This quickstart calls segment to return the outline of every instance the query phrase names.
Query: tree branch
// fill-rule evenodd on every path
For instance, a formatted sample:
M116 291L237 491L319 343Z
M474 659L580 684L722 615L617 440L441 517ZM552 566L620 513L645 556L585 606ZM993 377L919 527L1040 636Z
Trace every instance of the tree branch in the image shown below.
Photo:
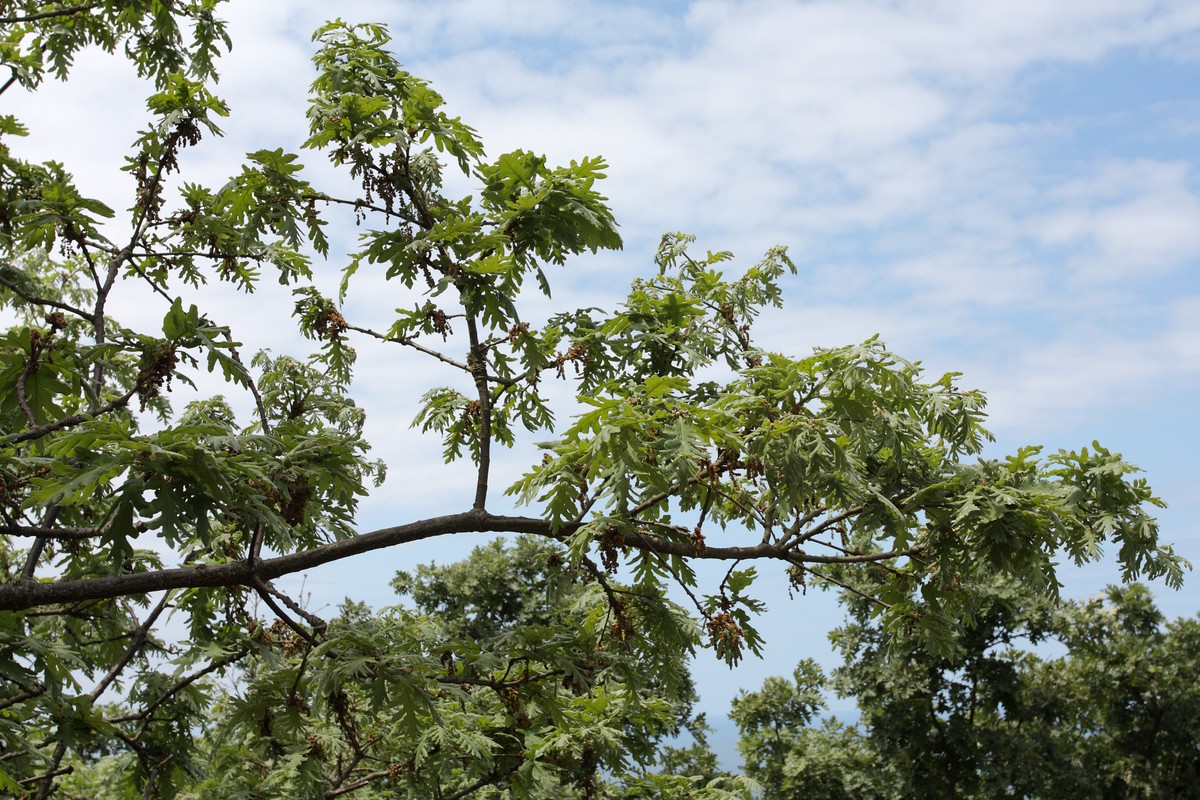
M780 542L786 546L799 545L812 539L816 536L850 517L862 512L865 507L858 505L829 516L814 527L805 531L801 535L797 526L793 526L788 530L787 536ZM798 525L807 524L812 521L815 510L798 521ZM821 512L825 512L822 507Z
M867 593L851 585L810 567L805 567L810 573L819 578L835 585L880 606L886 610L893 608L890 604L873 595Z
M46 686L40 686L29 690L24 690L20 693L0 703L0 711L30 699L40 696L46 692Z
M158 777L162 769L174 758L174 754L168 754L153 767L147 779L145 789L143 795L143 800L149 800L154 794L156 788Z
M493 784L513 774L519 767L521 763L519 760L516 765L503 773L497 770L494 770L485 775L472 784L457 791L442 796L440 800L459 800L490 784Z
M27 785L36 783L40 781L49 780L62 775L71 774L74 770L74 766L69 766L64 768L59 768L52 771L35 776L28 777L17 781L19 785Z
M257 562L256 567L245 561L193 566L55 582L18 581L0 586L0 610L19 611L45 605L112 598L178 588L254 586L256 580L267 581L357 555L433 537L461 533L525 533L559 540L580 527L579 523L556 527L541 518L494 515L476 508L467 512L430 518L375 531L302 551ZM750 546L709 546L699 555L689 540L674 540L639 532L624 533L624 545L665 555L716 560L749 560L776 559L795 564L818 563L868 563L917 554L922 547L873 554L821 555L790 551L766 542Z
M47 306L71 313L89 322L93 320L92 314L77 307L60 301L28 294L12 283L0 277L0 285L27 302L34 305Z
M106 527L55 527L48 525L29 526L13 525L0 525L0 534L12 536L31 537L42 537L52 540L83 540L105 535L110 529ZM149 525L143 522L135 523L133 530L143 532L149 529Z
M220 564L203 564L185 567L49 583L22 581L0 586L0 610L20 610L44 605L140 594L172 588L239 586L253 587L256 573L261 580L269 580L363 553L445 534L509 530L506 519L472 511L467 513L437 517L379 530L296 553L259 561L256 568L245 560ZM540 520L529 520L546 533L549 529L548 524Z
M253 396L264 434L269 435L271 431L268 415L261 395L255 382L242 361L237 349L234 345L234 341L227 327L223 332L223 338L231 345L230 350L231 357L246 372L247 378L246 384Z
M143 622L132 634L132 639L125 653L110 669L91 692L90 696L93 701L99 698L120 673L137 655L145 645L150 631L158 618L166 608L171 594L167 593L162 597L160 601Z
M352 206L358 211L369 210L389 216L393 216L411 225L419 225L420 223L417 219L394 208L389 210L385 207L377 206L360 199L348 200L321 194L308 193L300 195L301 199L311 201L330 203Z
M326 800L330 800L357 790L366 786L373 781L380 778L389 776L394 774L395 770L390 768L369 773L351 783L339 788L331 790L325 792L323 796Z
M228 657L214 661L206 667L194 672L182 680L169 690L135 714L127 714L107 719L111 723L128 722L145 720L161 705L189 685L202 678L245 657L249 652L246 648L236 651Z
M32 580L37 566L48 539L44 536L38 536L35 540L28 553L20 576L22 580ZM61 507L57 504L53 504L45 513L42 520L42 527L52 527L57 519Z
M327 622L320 617L309 612L286 594L264 583L263 585L270 595L277 598L292 611L306 620L312 628L315 635L324 636L328 626Z
M486 368L486 358L480 340L474 314L468 311L467 324L470 347L469 367L475 383L478 397L479 433L479 457L475 498L473 508L482 511L486 506L490 469L492 405Z
M468 365L457 361L437 351L420 344L410 337L396 337L385 335L371 329L348 324L345 328L383 341L396 343L413 348L440 361L456 368L464 372L471 373L471 369Z
M113 411L126 405L138 391L138 387L136 386L122 396L98 408L64 418L40 427L30 429L20 434L13 435L6 440L5 444L14 444L42 437L59 430L81 424L101 415Z
M65 16L71 16L77 13L89 11L100 6L102 2L94 2L73 6L21 16L0 17L0 25L6 25L26 23L46 19Z
M93 702L98 699L124 669L143 648L150 632L158 618L168 605L169 593L162 598L158 604L132 634L132 641L122 656L108 671L88 695ZM59 738L46 772L36 777L35 781L41 781L41 786L37 796L37 800L46 800L53 790L53 777L72 771L72 766L60 771L59 766L67 751L67 743L60 726ZM118 730L117 735L122 736Z
M29 405L26 388L28 378L36 371L41 351L37 330L31 330L30 356L25 362L16 382L16 398L19 407L23 412L31 428L36 428L39 424L37 417Z
M319 643L312 633L305 630L282 609L275 601L273 595L280 594L269 587L257 574L252 574L252 585L258 594L276 615L279 620L283 622L301 638L311 646L316 647Z

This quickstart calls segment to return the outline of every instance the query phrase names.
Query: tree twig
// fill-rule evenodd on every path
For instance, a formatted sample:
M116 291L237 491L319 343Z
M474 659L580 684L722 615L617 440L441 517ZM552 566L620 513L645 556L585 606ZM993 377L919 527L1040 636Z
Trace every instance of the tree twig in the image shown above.
M93 318L91 313L67 303L49 298L44 298L29 294L16 285L0 276L0 285L27 302L33 305L46 306L71 313L87 321L91 322Z
M391 768L368 773L355 781L339 788L326 791L323 796L327 800L333 799L357 790L366 786L374 780L392 775L394 770Z
M438 351L420 344L413 337L396 337L383 334L368 328L347 324L345 329L354 331L387 342L395 343L410 347L469 374L471 373L471 369L468 365L451 358ZM495 376L489 376L490 380L503 381Z
M150 631L159 617L167 607L171 592L167 592L139 627L134 630L131 641L124 654L110 669L89 694L92 700L98 699L126 666L133 660L145 645Z
M21 579L25 581L33 580L38 561L50 537L38 536L35 540L27 556L21 574ZM42 527L52 527L60 511L60 507L57 503L47 509L42 521Z
M273 596L275 592L256 574L252 574L251 585L281 621L291 629L311 646L316 647L319 643L312 633L306 630L298 623L289 616L275 600Z
M104 405L88 411L72 415L42 426L28 430L19 434L11 435L2 441L7 444L14 444L42 437L59 430L81 424L104 414L109 413L125 406L137 392L139 387L135 386L123 395Z
M478 436L478 456L476 490L473 508L482 511L486 508L490 469L492 406L486 367L486 358L481 346L475 316L468 312L467 326L471 349L469 361L470 370L476 386L478 407L477 412L479 421Z
M146 720L158 707L189 685L206 676L245 657L250 651L241 648L225 658L214 661L207 666L190 674L166 692L135 714L127 714L109 718L107 722L114 723Z

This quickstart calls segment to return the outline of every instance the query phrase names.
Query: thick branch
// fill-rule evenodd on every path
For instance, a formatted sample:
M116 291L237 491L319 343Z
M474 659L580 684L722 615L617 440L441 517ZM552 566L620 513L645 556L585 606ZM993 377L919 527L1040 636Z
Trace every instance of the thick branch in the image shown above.
M246 561L186 567L50 583L23 581L0 586L0 610L21 610L44 605L134 595L174 588L253 586L256 578L266 581L367 552L445 534L511 530L505 519L478 512L469 512L462 514L442 516L381 530L296 553L259 561L254 567ZM542 533L548 533L548 524L540 520L529 520L542 528Z
M31 537L40 537L52 540L84 540L102 536L109 532L109 527L57 527L50 525L24 526L17 525L0 525L0 535ZM143 532L149 529L148 523L140 522L134 525L134 531Z
M255 586L256 580L267 581L353 556L437 536L475 532L527 533L557 540L579 528L577 523L556 528L540 518L494 515L475 508L468 512L431 518L376 531L291 554L263 560L252 565L246 561L186 567L48 583L20 581L0 586L0 610L18 611L46 605L112 598L178 588ZM665 555L720 560L780 559L792 563L872 563L919 553L920 548L859 555L819 555L786 549L771 543L730 547L710 546L698 555L690 539L675 540L644 533L624 533L624 545Z
M77 13L89 11L102 5L99 1L90 3L66 7L22 16L0 17L0 25L7 25L24 23L57 17L72 16Z

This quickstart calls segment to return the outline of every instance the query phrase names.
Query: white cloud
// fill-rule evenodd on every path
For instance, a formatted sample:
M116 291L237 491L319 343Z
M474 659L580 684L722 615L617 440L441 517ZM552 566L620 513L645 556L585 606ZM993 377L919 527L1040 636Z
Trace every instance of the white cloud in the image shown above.
M1200 203L1193 188L1194 163L1141 158L1052 163L1052 150L1085 128L1087 120L1013 119L1025 97L1012 82L1039 64L1093 62L1121 47L1167 48L1200 29L1200 13L1193 3L1094 2L694 3L680 19L663 10L605 3L542 3L519 8L475 1L431 4L356 3L353 18L391 21L398 57L431 78L451 109L479 128L492 153L525 145L560 159L601 152L613 163L607 191L636 253L605 261L603 284L616 287L649 265L648 250L663 229L697 229L706 247L733 247L746 262L774 242L791 243L804 268L782 328L798 325L815 344L833 344L882 331L893 342L950 362L957 341L975 343L966 357L999 375L1017 361L998 344L1059 346L1068 360L1077 321L1098 314L1118 325L1112 335L1128 339L1119 306L1143 302L1200 255ZM240 152L261 147L295 147L303 137L310 32L328 12L325 3L231 3L235 48L224 60L221 92L233 106L227 140L206 142L185 156L186 178L217 185L235 170ZM84 189L118 208L128 205L133 182L115 171L144 118L140 87L120 60L85 53L71 85L51 86L11 107L34 128L35 137L17 147L32 157L58 156L77 172ZM245 339L287 347L287 299L277 319L239 310L268 305L234 298L225 306ZM356 299L355 313L380 328L403 295L374 281ZM319 154L305 153L314 181L335 179ZM1114 295L1104 283L1134 277L1146 288ZM562 300L580 272L571 270L555 275ZM153 320L162 310L137 302L132 310ZM348 247L357 232L342 224L334 233ZM1083 404L1098 401L1076 392L1055 393ZM326 267L320 280L330 289L337 277ZM84 132L76 120L81 111L90 119Z
M1041 238L1048 245L1077 247L1080 252L1075 257L1081 280L1101 280L1117 278L1144 278L1149 274L1171 269L1200 257L1200 199L1188 184L1194 167L1184 163L1160 163L1147 160L1104 164L1095 174L1069 182L1051 194L1061 205L1045 216L1037 230Z
M1195 294L1163 302L1146 311L1151 321L1140 323L1138 333L1113 328L1102 321L1077 322L1051 340L1034 341L1008 355L977 366L971 377L989 391L992 425L1013 435L1023 430L1035 432L1078 426L1084 417L1094 419L1120 409L1140 419L1158 404L1194 391L1200 381L1200 322L1200 301ZM1173 433L1181 449L1196 436L1194 428Z

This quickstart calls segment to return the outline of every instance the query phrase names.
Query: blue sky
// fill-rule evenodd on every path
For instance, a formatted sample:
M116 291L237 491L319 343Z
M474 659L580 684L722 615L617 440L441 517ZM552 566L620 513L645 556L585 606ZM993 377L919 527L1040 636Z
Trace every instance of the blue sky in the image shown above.
M1195 399L1200 388L1200 3L1130 0L759 2L356 2L336 6L346 20L389 22L398 58L445 96L451 111L478 129L492 156L520 147L562 160L600 154L611 163L606 189L625 237L625 251L576 261L553 273L556 307L614 302L628 281L649 269L652 250L664 230L693 231L703 248L732 250L748 264L774 243L788 245L801 273L787 284L785 309L764 319L758 335L773 349L796 353L880 335L894 350L937 371L956 370L989 395L997 454L1027 443L1074 448L1098 439L1141 466L1170 507L1162 516L1165 539L1200 564L1200 433ZM218 185L237 170L241 153L261 147L295 148L303 138L310 34L331 7L311 0L234 0L225 13L233 21L234 51L225 60L221 93L234 109L225 138L187 155L188 178ZM90 193L124 209L131 187L117 168L143 119L140 88L120 61L84 55L72 83L4 101L34 130L25 154L62 160ZM441 379L406 354L363 348L358 395L370 414L375 453L389 462L391 480L364 505L364 530L455 508L472 478L465 470L436 467L438 446L410 432L415 396ZM752 688L809 655L832 664L824 634L840 617L831 597L788 598L778 582L768 590L768 654L732 674L703 655L695 668L711 721L720 721L738 687ZM306 577L317 606L346 595L386 604L391 572L424 560L462 557L467 545L457 540L374 557ZM239 339L299 354L285 293L252 299L219 296ZM386 327L395 291L364 275L349 310L360 324ZM1111 563L1063 573L1070 594L1085 595L1118 578ZM1193 614L1200 606L1194 578L1183 591L1158 593L1168 614ZM501 484L516 476L531 455L522 449L501 458ZM162 309L129 305L128 314L161 319ZM91 118L84 138L70 118L80 109ZM314 182L334 176L310 153ZM357 232L343 224L334 240L349 247ZM336 258L321 279L336 284Z

